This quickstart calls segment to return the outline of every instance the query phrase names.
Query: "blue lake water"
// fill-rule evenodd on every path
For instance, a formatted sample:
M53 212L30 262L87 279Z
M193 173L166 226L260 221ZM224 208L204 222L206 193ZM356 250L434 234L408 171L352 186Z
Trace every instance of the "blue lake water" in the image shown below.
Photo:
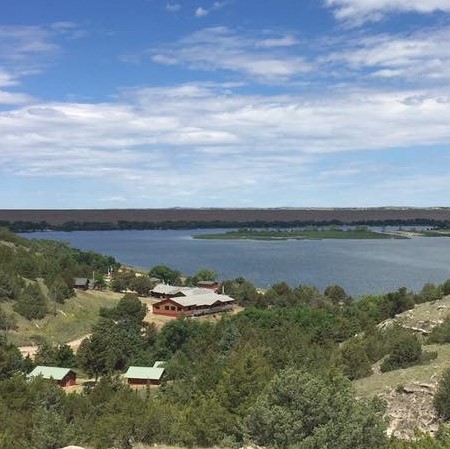
M409 240L316 240L267 242L259 241L194 240L191 235L215 232L219 230L198 230L137 231L43 232L23 235L29 238L64 240L77 248L94 251L113 256L122 263L143 268L150 268L155 265L164 264L190 275L201 268L210 268L216 271L222 280L243 276L263 288L280 281L285 281L294 287L300 283L314 285L321 289L331 284L340 284L353 296L391 291L404 286L418 291L426 282L440 283L450 277L450 238L436 238L416 237Z

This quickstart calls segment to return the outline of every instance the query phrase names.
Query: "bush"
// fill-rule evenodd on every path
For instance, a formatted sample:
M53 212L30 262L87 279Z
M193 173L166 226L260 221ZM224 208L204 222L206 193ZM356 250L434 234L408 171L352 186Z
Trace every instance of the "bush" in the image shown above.
M421 361L422 353L422 349L421 344L415 335L407 333L399 335L397 340L393 345L390 355L384 360L381 366L381 371L385 372L408 367L418 363Z
M359 341L351 340L341 348L341 354L344 374L351 380L353 380L369 376L372 372L371 364L368 358L365 345L363 341Z
M438 416L443 420L450 420L450 367L443 372L443 373L439 381L437 390L434 399L433 404Z
M431 343L443 344L450 343L450 316L447 316L443 323L435 327L432 331L428 339L428 342Z
M293 370L286 370L275 377L251 409L245 421L249 436L259 445L284 448L294 446L309 449L329 448L338 449L374 449L384 447L385 441L385 426L382 419L382 410L379 403L357 401L349 381L341 377L324 378Z

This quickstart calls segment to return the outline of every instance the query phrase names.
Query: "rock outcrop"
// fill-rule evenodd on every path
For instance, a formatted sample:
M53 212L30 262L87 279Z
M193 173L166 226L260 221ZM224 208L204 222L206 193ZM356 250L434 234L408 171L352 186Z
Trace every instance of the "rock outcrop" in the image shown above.
M389 421L388 434L403 439L413 439L415 430L417 430L433 434L438 430L439 423L433 406L433 397L436 390L436 384L426 383L419 383L413 382L397 388L387 393L380 395L387 403L387 410L386 414Z

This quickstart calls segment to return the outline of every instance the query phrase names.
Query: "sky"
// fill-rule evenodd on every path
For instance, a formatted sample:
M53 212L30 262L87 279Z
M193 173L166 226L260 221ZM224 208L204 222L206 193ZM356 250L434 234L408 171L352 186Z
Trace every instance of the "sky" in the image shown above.
M450 206L450 0L14 0L0 0L0 209L18 209L218 207L301 207Z

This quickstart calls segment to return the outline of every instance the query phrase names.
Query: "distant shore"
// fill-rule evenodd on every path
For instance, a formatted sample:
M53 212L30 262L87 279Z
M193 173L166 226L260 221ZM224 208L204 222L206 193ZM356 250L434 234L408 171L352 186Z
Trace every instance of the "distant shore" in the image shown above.
M387 208L308 208L228 209L214 208L192 209L175 208L169 209L126 209L90 210L0 210L0 225L16 232L28 232L49 230L56 231L135 230L167 229L262 228L270 227L277 228L289 228L311 226L340 225L389 226L426 226L434 228L450 228L450 208Z
M362 239L408 239L408 236L394 233L376 232L368 229L356 230L345 230L335 229L329 230L314 229L310 230L291 230L287 231L275 230L244 230L232 231L224 233L206 234L193 236L194 239L207 240L256 240L275 241L298 240L311 240L334 239L351 239L355 240Z

